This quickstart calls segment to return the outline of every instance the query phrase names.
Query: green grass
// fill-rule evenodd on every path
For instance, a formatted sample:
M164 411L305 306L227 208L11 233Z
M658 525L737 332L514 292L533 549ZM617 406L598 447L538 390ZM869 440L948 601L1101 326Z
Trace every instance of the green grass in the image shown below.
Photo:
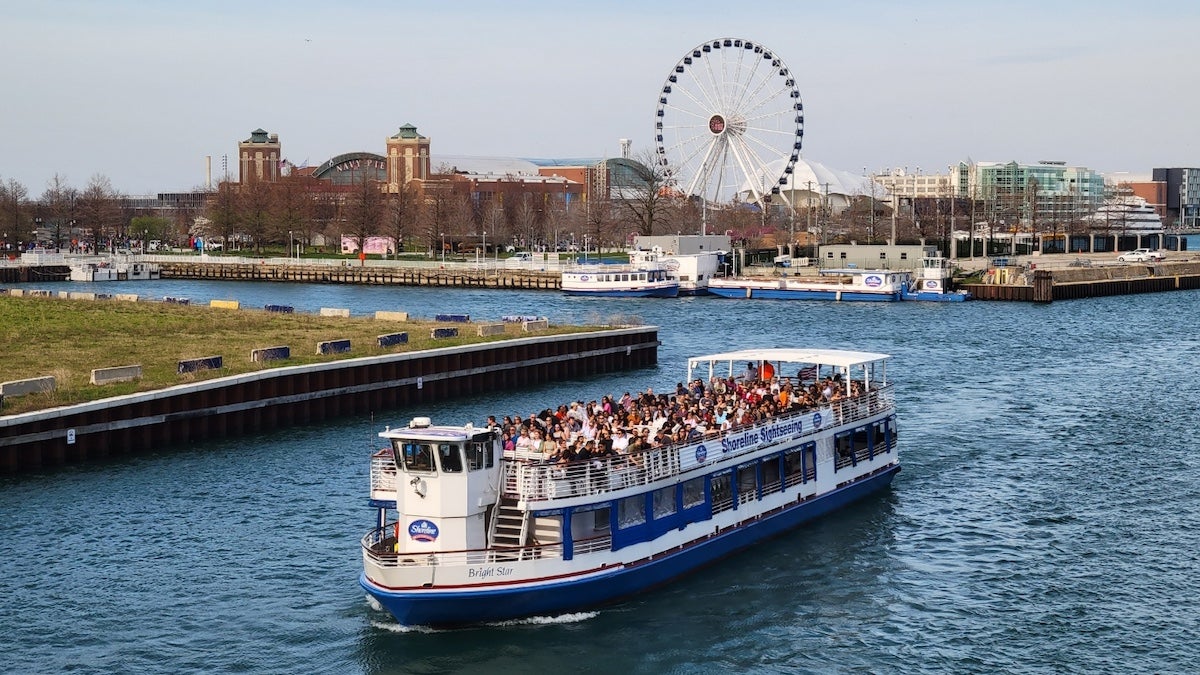
M5 399L2 414L11 414L156 389L187 382L278 367L499 340L526 335L519 324L507 325L505 335L482 338L476 335L476 324L440 324L430 321L391 322L364 318L323 317L309 314L278 314L257 310L237 310L138 302L70 300L57 298L0 296L0 382L52 375L57 378L57 391ZM101 386L89 384L91 369L141 364L142 380ZM178 360L223 355L224 369L177 375ZM291 360L256 363L250 361L250 350L283 345L291 347ZM350 338L353 350L348 354L317 356L316 342ZM409 344L382 349L376 346L377 335L408 331ZM432 340L432 327L459 326L459 338ZM584 331L592 328L553 326L542 335Z

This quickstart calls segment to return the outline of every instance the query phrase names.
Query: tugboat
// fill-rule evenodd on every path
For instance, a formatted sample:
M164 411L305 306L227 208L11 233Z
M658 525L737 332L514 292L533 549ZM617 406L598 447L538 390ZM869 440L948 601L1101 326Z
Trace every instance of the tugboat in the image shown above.
M886 379L886 354L816 349L753 349L694 357L688 360L688 390L668 396L643 393L612 426L639 438L617 452L571 461L570 452L547 454L544 446L503 447L499 427L434 425L428 417L416 417L405 427L379 433L388 445L371 457L370 505L375 511L376 524L361 540L364 567L359 584L403 625L453 626L575 611L632 596L887 487L899 469L894 385ZM686 412L632 422L639 411L664 405Z

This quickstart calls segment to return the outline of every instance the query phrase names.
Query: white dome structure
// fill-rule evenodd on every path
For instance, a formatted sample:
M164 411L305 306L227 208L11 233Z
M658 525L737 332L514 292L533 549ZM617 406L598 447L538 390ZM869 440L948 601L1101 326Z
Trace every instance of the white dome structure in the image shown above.
M836 214L845 210L856 197L873 195L875 199L884 199L888 191L876 184L872 187L873 182L869 177L829 168L820 163L800 158L796 162L787 184L779 186L783 198L797 209L820 206L823 199L828 198L828 207ZM748 201L754 201L754 191L749 183L744 183L738 191L739 198ZM782 172L783 164L775 166L768 165L768 171Z

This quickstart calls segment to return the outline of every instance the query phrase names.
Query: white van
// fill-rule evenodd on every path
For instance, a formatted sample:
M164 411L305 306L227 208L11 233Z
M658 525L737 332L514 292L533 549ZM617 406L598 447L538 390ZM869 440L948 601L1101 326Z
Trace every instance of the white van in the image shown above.
M505 268L527 268L532 266L533 262L533 255L531 252L524 251L518 252L505 260Z

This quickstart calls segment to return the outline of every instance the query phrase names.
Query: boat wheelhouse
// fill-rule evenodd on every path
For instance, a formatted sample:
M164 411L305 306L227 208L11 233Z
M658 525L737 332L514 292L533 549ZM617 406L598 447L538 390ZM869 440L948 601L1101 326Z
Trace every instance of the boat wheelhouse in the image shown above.
M361 539L364 567L359 584L404 625L458 625L577 610L622 598L664 582L886 487L899 470L894 386L886 378L886 354L832 350L764 349L737 351L688 359L688 380L734 383L745 362L779 375L753 385L822 383L828 395L809 407L793 403L756 422L699 432L687 439L614 456L565 463L531 450L502 450L497 428L433 425L428 418L415 418L408 427L381 432L389 446L371 456L371 506L376 509L376 526Z

